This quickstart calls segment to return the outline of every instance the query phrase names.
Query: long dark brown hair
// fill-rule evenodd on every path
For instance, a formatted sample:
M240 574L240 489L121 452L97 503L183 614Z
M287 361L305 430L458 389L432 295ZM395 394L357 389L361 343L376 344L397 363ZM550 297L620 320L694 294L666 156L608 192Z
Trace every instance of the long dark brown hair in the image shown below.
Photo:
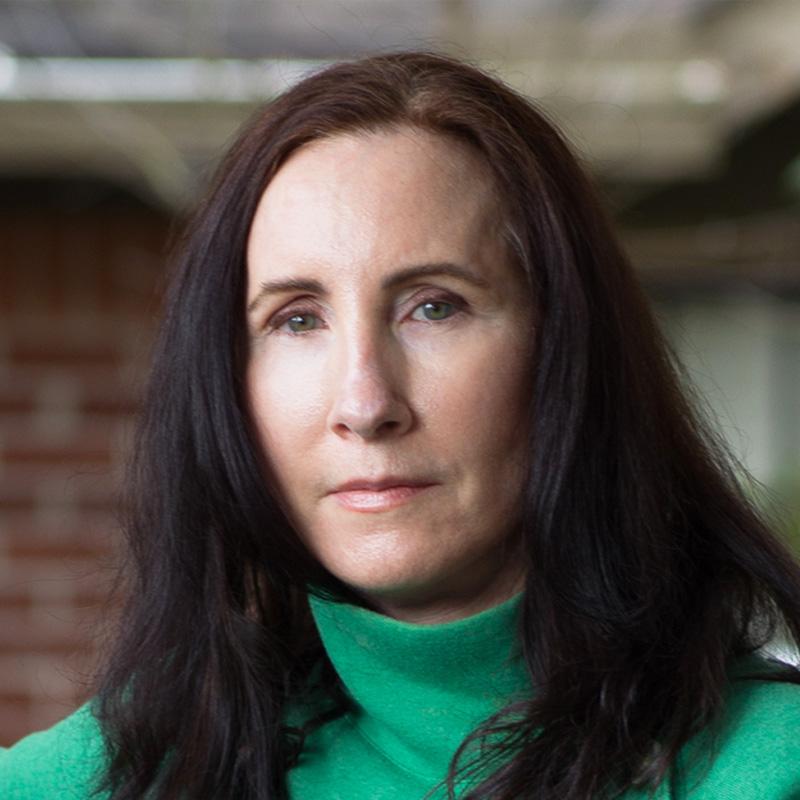
M99 681L95 710L105 735L109 759L102 786L115 798L286 798L286 775L315 719L303 730L286 726L286 709L316 693L330 699L328 715L340 713L348 701L309 621L305 587L352 603L352 593L310 557L286 518L257 444L242 382L248 353L245 319L246 243L255 208L268 183L292 151L319 138L409 126L468 143L492 169L518 266L527 273L538 324L531 400L530 479L520 502L527 569L519 636L534 691L530 700L493 719L472 735L452 763L447 783L452 793L456 776L478 769L485 779L467 795L472 800L583 800L613 795L634 786L653 787L671 777L680 747L719 718L731 660L759 648L784 622L790 641L800 641L800 571L739 487L730 459L687 401L674 363L595 189L558 131L530 102L478 68L442 55L401 51L337 64L311 75L254 114L220 165L212 186L175 245L175 267L130 471L126 526L130 556L123 568L128 598L115 646ZM788 667L779 678L798 681Z

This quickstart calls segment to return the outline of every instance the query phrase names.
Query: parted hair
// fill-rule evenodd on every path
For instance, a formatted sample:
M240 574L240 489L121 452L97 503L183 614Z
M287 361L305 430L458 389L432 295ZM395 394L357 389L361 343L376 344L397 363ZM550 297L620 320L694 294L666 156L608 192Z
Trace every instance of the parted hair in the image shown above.
M590 800L675 779L681 746L720 719L731 660L759 649L780 627L791 642L800 642L800 569L749 499L724 448L698 414L593 183L557 129L534 104L485 71L447 55L396 51L335 64L315 72L257 110L221 161L209 188L173 243L170 283L130 465L123 510L128 556L119 567L124 603L117 634L98 679L94 705L109 756L100 787L116 800L188 798L286 799L286 776L310 731L348 709L348 701L309 617L307 591L351 603L360 599L313 559L290 523L258 442L243 382L249 349L245 318L247 236L261 194L290 154L316 139L409 127L467 143L489 167L502 202L516 267L525 272L537 323L530 401L529 476L519 500L527 571L517 635L534 691L475 730L456 754L442 783L453 798L460 779L470 777L467 800ZM319 710L302 725L288 725L287 710L301 704ZM769 678L800 683L795 670L786 666Z

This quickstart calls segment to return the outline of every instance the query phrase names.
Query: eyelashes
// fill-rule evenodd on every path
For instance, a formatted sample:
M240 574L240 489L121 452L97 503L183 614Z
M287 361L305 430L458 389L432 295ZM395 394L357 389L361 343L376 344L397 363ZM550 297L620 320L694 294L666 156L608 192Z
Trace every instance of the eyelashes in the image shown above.
M413 307L407 317L415 322L426 324L438 325L445 324L462 314L466 307L466 303L460 298L447 294L438 294L421 298ZM268 322L266 327L268 332L274 332L293 337L301 336L316 330L324 328L324 322L315 307L299 305L279 312ZM287 324L296 326L286 330L282 330ZM424 315L421 319L417 314L421 308ZM304 328L308 321L317 322Z

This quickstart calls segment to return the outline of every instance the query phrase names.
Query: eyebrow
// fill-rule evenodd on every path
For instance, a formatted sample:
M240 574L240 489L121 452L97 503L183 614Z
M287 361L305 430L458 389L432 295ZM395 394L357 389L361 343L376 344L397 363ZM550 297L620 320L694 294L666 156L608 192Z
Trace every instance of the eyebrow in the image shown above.
M481 289L490 289L491 285L486 279L463 266L448 262L437 262L414 265L403 268L386 277L381 284L383 291L417 278L444 275L461 280ZM329 293L322 283L314 279L300 278L290 278L260 282L258 295L246 306L249 314L269 295L300 291L305 291L327 297Z

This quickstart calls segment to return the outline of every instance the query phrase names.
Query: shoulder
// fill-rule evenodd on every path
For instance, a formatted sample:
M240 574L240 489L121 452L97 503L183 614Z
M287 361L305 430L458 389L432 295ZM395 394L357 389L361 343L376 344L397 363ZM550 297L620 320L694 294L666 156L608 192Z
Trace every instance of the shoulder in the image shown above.
M104 761L104 746L101 731L88 703L51 728L25 737L10 748L0 749L0 796L5 800L31 800L49 797L58 797L67 800L87 800L92 796L93 782Z
M692 799L739 800L789 800L800 796L800 685L766 680L751 679L741 676L732 678L722 719L712 732L708 732L692 744L702 746L689 748L703 755L695 760L690 771L685 796ZM760 666L769 670L769 665L764 662Z

